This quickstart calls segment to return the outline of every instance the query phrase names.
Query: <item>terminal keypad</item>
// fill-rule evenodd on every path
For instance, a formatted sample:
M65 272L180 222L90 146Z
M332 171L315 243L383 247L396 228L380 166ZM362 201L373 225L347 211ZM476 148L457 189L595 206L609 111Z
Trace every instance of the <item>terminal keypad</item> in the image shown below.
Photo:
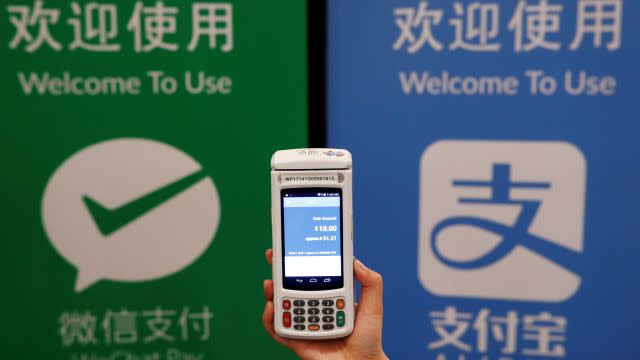
M336 298L332 299L326 299L320 300L312 299L308 300L296 299L282 299L282 316L283 326L287 328L292 328L298 331L307 331L311 332L328 331L343 327L346 322L346 317L344 309L346 303L344 298Z

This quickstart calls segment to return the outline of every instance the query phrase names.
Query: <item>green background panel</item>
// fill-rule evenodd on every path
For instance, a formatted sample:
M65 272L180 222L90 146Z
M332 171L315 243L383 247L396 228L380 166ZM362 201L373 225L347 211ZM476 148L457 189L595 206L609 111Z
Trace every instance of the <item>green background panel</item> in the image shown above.
M228 53L202 46L192 53L185 50L191 35L191 7L189 1L164 1L165 5L179 7L177 34L166 37L182 47L176 52L157 50L147 53L134 53L133 35L125 28L135 2L117 1L119 32L117 39L123 49L117 53L94 53L81 50L54 52L45 47L31 54L7 46L15 31L8 18L7 5L24 4L32 7L34 3L13 0L3 3L0 38L1 149L4 169L0 184L0 197L3 201L1 238L5 245L0 263L4 287L1 303L4 314L0 334L3 353L17 355L21 358L71 358L78 353L110 354L119 349L139 353L161 352L170 347L205 354L205 358L284 358L292 354L269 338L262 328L260 317L263 307L262 280L271 276L264 259L264 250L270 246L269 199L269 158L276 149L307 146L306 10L304 1L233 1L234 49ZM40 216L42 193L49 178L62 162L77 151L97 142L122 137L140 137L164 142L185 151L206 169L219 191L221 206L220 224L214 240L204 254L188 267L165 278L140 283L127 283L102 280L79 294L73 290L77 270L56 252L45 235ZM207 304L214 314L211 337L207 342L195 341L125 345L62 345L58 319L65 311L90 311L101 319L107 309L152 310L157 306L180 311L184 305L196 310ZM137 76L143 79L142 95L60 96L23 95L16 74L20 72L46 72L60 77L65 70L76 76ZM230 77L234 82L229 95L191 95L181 88L173 95L152 95L145 74L149 70L158 70L179 77L186 71L205 71L208 75ZM61 19L50 30L65 47L72 42L73 34L66 20L72 15L68 1L45 1L44 6L61 9ZM146 324L138 321L138 328L142 333Z

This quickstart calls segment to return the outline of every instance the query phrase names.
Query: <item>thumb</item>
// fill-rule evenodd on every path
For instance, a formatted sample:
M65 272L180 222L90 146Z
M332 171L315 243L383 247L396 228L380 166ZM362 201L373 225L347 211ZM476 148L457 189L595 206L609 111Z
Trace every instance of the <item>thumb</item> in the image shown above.
M360 301L358 307L358 314L363 314L377 316L382 316L382 297L383 293L382 276L378 273L368 268L357 259L354 264L354 272L355 276L361 285Z

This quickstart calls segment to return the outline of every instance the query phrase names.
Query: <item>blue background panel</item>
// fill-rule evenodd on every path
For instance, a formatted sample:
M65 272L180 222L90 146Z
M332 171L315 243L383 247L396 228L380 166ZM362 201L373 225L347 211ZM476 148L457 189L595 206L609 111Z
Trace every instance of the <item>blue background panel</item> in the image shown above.
M446 47L438 52L426 45L413 54L392 48L400 34L394 8L419 8L419 1L344 1L330 0L328 15L328 146L349 148L354 158L354 192L355 250L358 257L383 274L385 282L385 311L384 348L392 358L435 358L442 352L449 359L463 352L453 349L437 352L428 349L428 344L438 339L429 312L444 310L448 305L477 316L483 308L500 317L515 310L520 316L544 311L567 318L566 339L561 342L569 359L640 358L640 349L636 343L640 298L637 277L640 272L635 264L640 248L637 238L637 212L634 205L640 202L637 184L640 179L637 104L639 91L637 66L640 62L640 2L624 1L621 46L614 51L594 46L593 38L587 35L577 50L568 49L576 34L579 1L548 1L552 5L562 4L560 30L548 37L561 44L559 51L537 50L525 53L514 51L514 34L507 28L518 1L478 1L482 4L499 4L499 33L494 40L502 45L501 51L485 53L447 49L456 36L449 21L456 17L454 1L428 0L428 9L443 9L442 23L433 27L433 34ZM418 252L419 169L421 155L428 146L442 139L560 141L575 144L585 156L587 164L587 183L583 263L589 265L581 271L582 284L576 295L564 302L550 303L443 297L430 294L421 284L418 277ZM516 76L522 83L516 96L456 96L404 94L398 75L404 71L440 75L443 71L462 76ZM615 77L617 83L615 95L573 96L561 90L550 96L531 95L524 71L541 70L561 81L565 71L585 71L591 75ZM465 359L479 359L484 354L495 360L501 355L498 345L492 344L486 353L478 351L473 334L470 329L463 339L475 346ZM512 359L537 358L517 352ZM458 1L465 8L472 1ZM611 39L605 34L603 45Z

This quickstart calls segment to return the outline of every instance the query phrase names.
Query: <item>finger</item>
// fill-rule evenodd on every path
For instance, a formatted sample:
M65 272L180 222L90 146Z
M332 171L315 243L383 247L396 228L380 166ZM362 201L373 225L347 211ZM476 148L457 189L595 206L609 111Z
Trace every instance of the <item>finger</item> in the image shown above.
M265 254L267 261L268 262L270 266L272 266L273 256L273 250L271 249L267 249Z
M273 285L273 281L268 279L263 282L264 293L266 300L271 301L273 300L274 292Z
M358 307L358 313L361 314L373 315L381 317L382 315L382 299L383 291L382 276L378 273L368 268L357 259L354 263L354 272L355 276L361 285L361 290L360 299Z
M281 344L285 346L289 347L289 341L277 335L275 332L273 324L274 310L274 306L272 301L268 301L265 306L262 318L263 325L268 334L276 341Z
M270 336L277 340L276 337L277 335L275 334L273 322L274 310L274 306L272 301L267 301L265 308L263 312L262 319L263 325L265 329Z

